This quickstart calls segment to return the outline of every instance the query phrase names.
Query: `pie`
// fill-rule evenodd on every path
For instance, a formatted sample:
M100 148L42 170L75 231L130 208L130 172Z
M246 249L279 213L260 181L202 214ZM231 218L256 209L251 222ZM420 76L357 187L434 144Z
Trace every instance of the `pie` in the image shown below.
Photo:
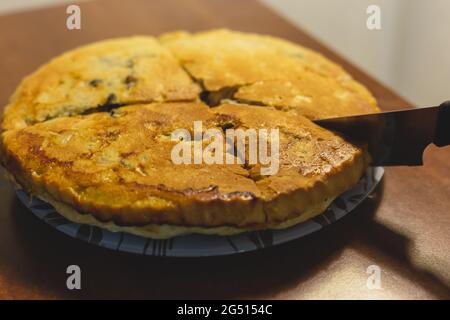
M271 37L223 30L213 30L194 34L175 32L156 38L140 36L103 41L70 51L54 59L23 80L5 108L2 121L1 160L8 176L19 187L53 205L57 211L71 221L99 226L114 231L123 231L151 238L167 238L190 233L229 235L252 230L286 228L322 213L335 198L355 185L364 173L371 159L364 148L314 124L311 120L343 115L378 112L376 101L364 87L353 80L343 69L317 53L287 41ZM219 164L175 164L170 157L175 143L170 134L181 127L192 133L195 121L202 121L203 129L279 129L279 170L274 175L261 175L261 166L247 163ZM208 142L202 138L200 144Z

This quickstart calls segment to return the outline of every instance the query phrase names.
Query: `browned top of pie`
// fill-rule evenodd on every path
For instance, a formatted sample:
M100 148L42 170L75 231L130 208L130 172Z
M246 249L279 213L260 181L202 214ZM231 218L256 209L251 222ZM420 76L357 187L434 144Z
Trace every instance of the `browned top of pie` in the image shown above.
M54 59L31 75L25 78L15 92L5 110L2 126L3 130L8 129L20 128L57 117L83 113L93 108L161 101L193 100L198 96L199 88L188 76L170 52L159 44L154 38L141 36L102 41L72 50Z
M5 164L19 183L35 194L46 194L59 201L69 204L81 212L90 213L102 221L113 221L120 225L142 225L150 223L169 223L183 225L217 226L223 224L243 227L253 224L263 224L268 221L281 221L326 198L335 196L344 191L358 180L364 169L365 161L363 152L334 134L315 125L302 116L288 115L284 112L254 106L225 104L214 109L199 103L164 103L123 107L112 113L98 113L82 116L62 117L22 129L10 130L3 134ZM253 167L237 164L188 164L176 165L171 160L171 150L177 142L172 140L169 134L179 127L193 131L193 121L203 120L203 129L214 128L222 129L225 120L228 128L278 128L280 132L280 168L277 174L269 176L261 176L259 165ZM202 142L206 145L212 141L206 139Z
M214 30L195 34L180 32L168 34L157 39L150 37L133 37L103 41L70 51L56 58L23 80L7 105L2 120L1 158L3 164L16 182L33 194L65 204L81 213L92 215L101 222L113 222L118 225L141 226L151 223L201 227L228 226L265 228L300 216L309 210L317 215L322 208L316 204L325 203L351 187L359 180L367 165L367 158L363 150L345 141L335 134L313 124L310 119L379 111L375 100L365 88L353 80L343 69L319 54L295 44L271 37L223 30ZM206 128L278 128L280 132L280 170L273 176L261 176L259 165L237 164L198 164L176 165L171 160L170 153L176 142L171 140L170 133L179 128L193 129L193 123L200 120Z
M312 119L324 118L345 115L371 113L379 111L376 101L368 91L340 67L316 52L284 40L272 37L224 30L216 30L193 34L182 32L170 33L162 36L161 41L175 55L186 70L209 91L220 91L226 88L234 88L234 93L230 98L243 102L250 102L292 111Z

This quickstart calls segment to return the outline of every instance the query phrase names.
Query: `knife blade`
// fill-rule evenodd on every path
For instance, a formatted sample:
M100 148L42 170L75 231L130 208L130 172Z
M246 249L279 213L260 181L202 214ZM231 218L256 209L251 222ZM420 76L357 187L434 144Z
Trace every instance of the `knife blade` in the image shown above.
M371 166L386 166L407 165L414 166L423 164L423 152L428 145L433 143L439 147L450 145L450 101L447 101L438 106L394 111L352 116L315 120L318 125L341 134L353 141L367 143L368 150L372 158Z

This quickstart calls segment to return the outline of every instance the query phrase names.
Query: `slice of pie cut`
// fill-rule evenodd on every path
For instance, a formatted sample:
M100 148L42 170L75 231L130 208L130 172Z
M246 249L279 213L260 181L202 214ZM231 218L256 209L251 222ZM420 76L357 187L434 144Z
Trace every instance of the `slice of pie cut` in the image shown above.
M295 112L311 119L316 119L355 114L370 113L380 111L375 100L367 89L355 81L340 67L314 51L278 38L223 30L213 30L194 34L183 32L168 33L160 37L160 41L177 57L181 65L209 92L224 99L231 99L246 103L258 104Z
M53 205L56 210L71 221L99 226L112 231L123 231L151 238L166 238L189 233L228 235L253 230L286 228L322 213L335 198L356 184L368 166L369 156L363 147L350 143L338 135L314 124L311 119L379 111L376 102L364 87L355 81L340 67L319 54L290 42L272 37L222 30L193 33L177 32L164 35L159 38L140 36L102 41L67 52L51 61L22 81L4 111L1 128L0 158L10 179L19 187ZM206 137L194 137L195 125L200 120L204 131L214 129L225 134L230 129L279 130L279 169L272 175L261 174L262 165L249 163L247 152L242 155L232 154L233 163L174 163L172 156L174 147L180 144L194 150L194 142L206 147L211 141ZM181 128L192 134L193 140L173 140L172 133ZM243 157L247 160L242 163L237 160Z
M97 113L89 115L58 118L21 129L9 130L3 134L4 164L17 183L31 193L51 203L70 219L77 221L89 220L108 229L116 230L120 228L132 233L154 237L165 237L189 232L231 234L248 230L284 227L304 220L323 211L334 198L355 184L363 173L367 164L366 153L334 134L315 125L302 116L291 115L281 111L253 106L227 104L212 109L202 103L157 103L122 107L112 113ZM202 121L204 130L211 128L223 129L223 120L227 118L227 128L278 128L280 133L279 172L270 176L261 176L257 166L250 168L243 164L174 164L171 158L171 151L177 142L171 139L170 133L180 127L193 131L194 121Z
M103 41L81 47L63 54L43 66L30 76L26 77L18 87L5 109L2 130L20 128L50 119L62 116L68 116L85 112L91 112L97 108L106 109L120 105L161 101L181 101L197 99L199 88L189 77L169 51L163 47L152 37L138 36L127 38L121 38Z

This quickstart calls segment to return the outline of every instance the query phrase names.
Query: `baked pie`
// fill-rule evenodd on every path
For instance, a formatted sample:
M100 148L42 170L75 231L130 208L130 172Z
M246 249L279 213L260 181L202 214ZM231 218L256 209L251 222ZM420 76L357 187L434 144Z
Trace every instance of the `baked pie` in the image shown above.
M141 36L103 41L70 51L54 59L23 80L5 108L2 121L1 160L9 178L29 193L53 205L60 214L75 222L95 225L114 231L123 231L151 238L166 238L189 233L229 235L252 230L286 228L322 213L335 198L356 184L368 167L369 157L364 148L314 124L311 120L342 115L378 112L376 101L364 87L353 80L343 69L317 53L287 41L271 37L223 30L214 30L194 34L175 32L157 38ZM260 165L236 161L232 164L174 163L170 154L177 143L170 135L181 127L193 133L195 121L202 121L203 130L279 129L279 169L274 175L261 175ZM208 143L203 136L198 143Z

